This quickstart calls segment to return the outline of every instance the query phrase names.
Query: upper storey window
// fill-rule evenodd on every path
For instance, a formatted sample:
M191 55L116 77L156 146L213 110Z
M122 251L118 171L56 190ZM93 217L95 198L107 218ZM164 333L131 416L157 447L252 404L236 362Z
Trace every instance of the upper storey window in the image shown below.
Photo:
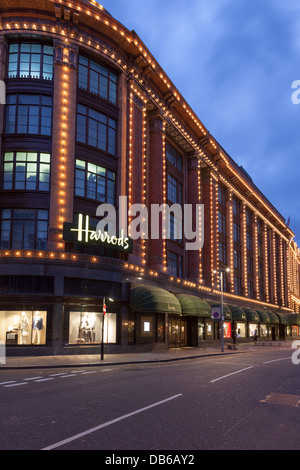
M166 159L176 168L181 172L183 167L183 159L181 154L171 145L167 142L166 145Z
M78 86L83 89L98 95L116 105L117 93L117 76L112 72L108 69L85 57L79 56Z
M94 147L114 155L116 154L116 132L117 124L115 120L104 114L82 105L78 104L77 109L77 141Z
M6 122L6 133L11 134L38 134L48 136L50 136L52 132L52 97L43 95L17 94L19 95L7 95Z
M35 43L12 43L9 47L9 55L8 78L32 78L49 80L53 80L53 47Z

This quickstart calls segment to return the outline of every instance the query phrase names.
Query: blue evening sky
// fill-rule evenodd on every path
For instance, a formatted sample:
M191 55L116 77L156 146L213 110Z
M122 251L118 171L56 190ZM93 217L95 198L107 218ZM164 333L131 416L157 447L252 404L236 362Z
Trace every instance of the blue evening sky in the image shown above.
M297 0L121 0L101 0L101 4L121 23L130 30L134 29L205 126L233 159L245 168L255 183L286 220L290 217L290 225L300 245L300 207L299 186L300 164L300 105L292 104L293 82L300 79L300 6Z

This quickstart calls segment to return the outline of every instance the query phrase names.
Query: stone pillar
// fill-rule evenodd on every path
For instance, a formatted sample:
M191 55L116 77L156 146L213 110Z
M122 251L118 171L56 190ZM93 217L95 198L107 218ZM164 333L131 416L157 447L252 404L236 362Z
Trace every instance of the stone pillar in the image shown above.
M48 250L64 250L64 245L62 238L63 222L73 222L74 179L75 157L76 127L76 113L77 73L77 65L78 51L60 42L54 43L54 79L53 112L52 149L51 172L50 205L49 223Z
M257 214L253 215L252 223L253 245L253 271L254 277L253 275L254 283L254 297L255 299L259 300L259 287L258 266L258 242L257 221Z
M4 82L0 84L0 92L1 94L5 92L5 88L4 81L6 77L7 73L7 41L4 35L0 35L0 81ZM0 150L2 150L2 136L4 123L5 113L5 107L0 101Z
M241 258L242 280L242 296L244 296L245 297L248 292L248 284L247 261L247 238L246 215L246 205L243 201L241 204L241 210L240 214L241 220Z
M234 293L234 250L233 227L233 220L232 197L232 191L228 189L226 204L226 222L227 244L227 265L230 270L227 276L228 292Z
M151 205L156 204L160 205L166 202L166 181L165 158L165 138L164 121L162 115L158 112L150 116L150 138L149 161L149 195L149 202L148 209L149 219L150 221L151 209ZM151 236L151 221L149 224L150 231L149 236L149 243L148 262L149 266L158 271L163 271L166 266L166 252L165 254L166 244L162 237L162 223L159 224L159 238L154 240Z
M135 204L144 204L144 186L145 182L144 167L145 163L144 146L145 125L143 103L141 99L131 90L129 100L129 151L128 174L128 200L129 208ZM145 264L145 254L143 237L142 233L140 233L141 237L133 241L133 254L129 255L128 262L142 266ZM129 213L129 222L140 214L133 214L132 219ZM143 232L142 225L140 224L140 232ZM130 229L127 233L131 236Z
M196 205L200 204L199 171L199 163L197 155L194 155L188 159L188 174L187 181L188 189L187 187L188 204L192 205L193 222L192 227L194 233L196 226ZM200 261L201 251L197 250L197 251L187 251L188 273L188 279L193 282L197 283L201 283L200 274Z
M202 187L203 191L202 202L204 205L204 242L203 251L204 249L203 258L203 276L205 285L214 288L219 288L219 277L212 272L218 268L218 257L217 234L218 230L217 221L217 206L218 188L216 178L211 169L207 168L201 172L202 174Z

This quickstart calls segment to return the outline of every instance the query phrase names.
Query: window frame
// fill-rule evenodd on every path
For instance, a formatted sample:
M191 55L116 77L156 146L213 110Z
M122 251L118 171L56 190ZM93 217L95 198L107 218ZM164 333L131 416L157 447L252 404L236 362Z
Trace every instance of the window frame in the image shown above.
M48 137L52 137L53 113L53 97L42 93L33 94L35 93L9 93L7 96L6 112L5 127L5 133L8 135L38 135ZM21 103L21 97L37 97L38 99L36 103L29 102ZM33 124L31 112L33 107L38 109L38 113L33 115L37 118L37 122ZM50 119L51 123L50 126L43 125L43 118ZM50 116L43 116L44 110L51 109ZM38 132L30 132L30 127L36 127ZM22 123L21 120L22 116L26 116L26 122ZM42 132L43 127L45 129L49 129L49 133ZM25 132L19 132L20 127L24 127ZM51 100L51 105L45 103L47 99ZM12 117L12 122L10 125L10 117ZM26 111L26 115L20 111Z
M17 78L22 79L40 79L50 81L52 81L54 77L54 49L53 45L48 44L39 42L29 41L11 41L8 48L8 58L7 79L13 79ZM22 54L29 54L29 68L28 76L21 74ZM35 72L40 76L33 76L32 69L32 64L39 64L39 72ZM16 74L12 75L10 71L10 67L13 63L17 64L16 70ZM31 46L41 46L41 52L36 52L31 50ZM43 67L50 65L52 68L51 72L46 72ZM26 46L30 46L30 51L22 51L22 46ZM52 57L52 60L50 64L46 63L46 57ZM12 55L17 55L17 60L13 62L11 60ZM46 48L52 48L52 54L46 52ZM17 46L18 50L16 51L11 51L12 46ZM39 56L39 60L33 61L34 56Z
M21 208L2 208L1 210L0 249L23 250L45 250L47 247L49 220L49 209ZM25 232L30 232L30 230L25 228L26 224L23 223L27 221L33 221L33 230L31 234L33 243L31 246L25 246L29 239L24 238ZM15 232L17 224L16 221L22 221L22 232L22 238L18 239L15 238L16 232ZM39 232L43 232L46 233L46 238L41 239L41 244L38 243L37 237ZM15 217L15 211L23 212L23 217ZM35 216L31 218L25 216L30 210ZM3 239L3 232L8 232L7 240ZM10 217L4 217L5 211L10 211ZM40 213L47 213L47 218L42 218ZM46 229L41 230L41 224L46 224ZM2 245L6 240L8 246ZM2 228L6 225L7 229ZM15 245L19 242L19 246Z
M1 185L2 189L6 191L38 191L49 192L51 183L51 154L47 152L13 151L11 152L4 152L3 157L3 162L2 166L3 170L3 175ZM30 181L28 181L28 175L31 173L35 176L35 188L29 187ZM25 172L17 171L18 167L18 163L24 163ZM29 164L36 165L36 172L29 172ZM48 174L48 182L42 181L41 176L43 174ZM18 173L24 173L24 180L18 179ZM18 160L18 154L25 155L25 160ZM36 155L36 160L30 160L28 155ZM6 171L5 167L10 165L12 165L12 171ZM42 166L44 165L48 167L48 171L46 172L42 171ZM11 181L10 181L9 177L6 181L6 175L12 173ZM23 183L23 187L17 187L18 181ZM5 160L9 155L13 156L11 160ZM50 160L47 162L41 160L46 157ZM12 187L6 187L4 186L11 182L11 186ZM47 188L42 188L42 184L47 184Z

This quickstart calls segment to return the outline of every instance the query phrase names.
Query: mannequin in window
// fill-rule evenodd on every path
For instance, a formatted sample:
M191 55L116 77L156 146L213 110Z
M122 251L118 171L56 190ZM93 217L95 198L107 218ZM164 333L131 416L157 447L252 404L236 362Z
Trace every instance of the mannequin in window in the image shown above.
M20 320L20 324L21 340L22 344L27 344L27 339L29 335L28 329L29 325L29 319L26 313L27 312L22 312Z
M33 341L32 339L33 344L38 344L39 346L41 339L41 335L43 327L43 319L41 316L39 311L36 311L34 314L32 328L33 326Z

